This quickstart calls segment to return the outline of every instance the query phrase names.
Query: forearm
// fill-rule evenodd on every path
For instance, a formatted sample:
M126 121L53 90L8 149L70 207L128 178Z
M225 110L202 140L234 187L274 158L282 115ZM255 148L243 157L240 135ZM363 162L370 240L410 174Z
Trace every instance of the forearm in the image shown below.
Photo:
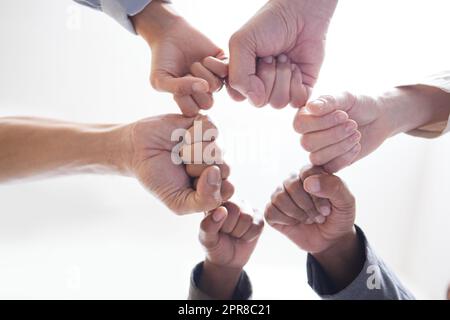
M391 130L391 135L410 131L419 128L423 126L448 120L450 112L450 94L438 88L422 85L416 85L393 89L381 95L380 100L385 111L385 115L390 124Z
M199 289L203 292L209 296L214 299L221 300L225 300L232 299L234 292L239 281L240 276L243 268L232 268L222 267L215 265L211 263L206 259L203 265L203 271L199 283Z
M126 135L121 134L124 127L116 125L94 125L78 124L45 119L12 117L10 118L0 118L0 183L15 180L37 177L42 177L78 173L101 173L105 172L112 173L127 174L127 166L124 160L127 146Z
M334 245L327 249L321 252L312 254L317 261L318 261L329 278L333 283L337 290L341 290L347 286L356 278L363 268L365 261L365 249L358 236L355 228L353 228L352 232L338 241L336 241Z

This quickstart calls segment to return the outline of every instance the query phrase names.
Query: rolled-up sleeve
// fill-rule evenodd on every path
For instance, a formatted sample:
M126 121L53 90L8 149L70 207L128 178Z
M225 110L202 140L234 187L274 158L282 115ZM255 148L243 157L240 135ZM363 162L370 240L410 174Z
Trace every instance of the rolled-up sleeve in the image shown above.
M411 300L415 297L402 285L400 281L395 275L375 253L367 241L365 236L361 229L357 227L358 236L360 240L364 244L366 257L365 263L361 271L353 281L347 287L340 291L336 290L333 284L319 263L312 255L308 254L307 262L308 282L312 288L322 299L331 300Z
M110 16L114 19L121 25L132 33L136 34L134 27L129 17L137 14L143 10L152 0L73 0L76 2L83 5L102 11Z
M398 86L401 87L415 85L424 85L437 88L441 90L450 94L450 70L446 70L432 75L427 77L420 81L404 85ZM408 134L419 137L428 138L433 138L438 137L450 131L450 124L448 120L447 121L443 121L426 125L408 132Z

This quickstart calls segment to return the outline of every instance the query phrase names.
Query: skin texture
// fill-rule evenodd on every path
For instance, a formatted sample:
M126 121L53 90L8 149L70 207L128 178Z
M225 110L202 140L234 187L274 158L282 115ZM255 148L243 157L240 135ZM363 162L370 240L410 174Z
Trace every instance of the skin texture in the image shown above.
M201 221L199 239L206 252L206 257L203 266L203 271L199 285L200 289L214 299L231 299L239 279L240 274L248 261L256 246L258 240L262 232L264 224L262 220L254 220L253 214L243 212L239 206L231 202L226 202L220 207L212 211L205 214L205 218Z
M332 0L270 0L241 28L232 36L229 43L230 55L230 65L229 80L232 87L250 100L251 103L258 107L270 102L275 108L282 108L290 102L296 107L303 106L309 97L311 89L317 80L324 56L326 33L337 2ZM276 85L271 88L271 76L265 77L260 69L260 59L265 59L270 63L271 57L277 57ZM273 87L276 92L270 100L266 98ZM273 67L267 72L273 74Z
M301 249L314 255L337 288L341 289L348 285L359 273L364 263L364 251L358 239L354 225L355 215L355 199L341 180L337 177L326 173L321 167L307 167L301 172L301 177L297 178L298 188L290 192L283 200L275 204L272 202L268 204L265 213L266 222L287 237ZM331 205L331 213L323 223L307 224L292 217L305 214L302 208L310 206L311 196L320 197L328 200Z
M171 141L172 131L180 128L190 132L195 120L202 122L202 131L215 127L207 117L188 118L180 115L163 115L145 119L128 125L91 125L62 122L54 120L31 118L0 118L0 182L4 182L60 175L84 173L110 173L136 177L143 186L177 214L183 214L215 209L232 196L234 188L228 180L230 170L226 163L203 163L203 156L199 164L186 163L174 164L171 155L178 141ZM195 143L194 139L187 143L182 147L189 151L189 145ZM205 139L205 145L212 143L211 139ZM203 141L203 133L199 137Z
M447 120L450 112L450 95L439 89L425 86L413 86L388 91L377 97L362 95L355 95L348 92L338 95L322 96L315 100L308 103L305 108L299 110L294 121L294 127L297 132L302 134L301 143L304 149L310 153L311 164L323 166L327 172L336 172L373 152L388 138L400 133L409 131L425 125ZM348 133L342 127L348 124L353 123L354 129Z

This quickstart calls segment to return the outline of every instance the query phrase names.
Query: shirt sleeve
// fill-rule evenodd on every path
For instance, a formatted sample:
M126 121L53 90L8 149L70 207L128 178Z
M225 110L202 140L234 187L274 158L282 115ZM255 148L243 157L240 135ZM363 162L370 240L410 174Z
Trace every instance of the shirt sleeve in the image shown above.
M191 300L213 300L213 298L209 296L205 293L199 289L198 285L200 277L203 271L203 262L196 265L191 274L189 294L188 299ZM241 275L232 298L232 300L250 300L252 295L252 288L250 280L248 276L245 271L242 271Z
M441 90L450 94L450 70L446 70L432 75L418 82L399 86L399 87L403 87L413 85L424 85L433 87L441 89ZM408 132L408 134L419 137L428 138L433 138L438 137L450 131L450 125L448 120L446 121L438 122L421 127Z
M413 300L414 296L402 285L400 281L381 259L374 252L361 229L357 227L358 238L362 241L365 248L366 261L359 275L347 287L340 291L336 290L333 284L319 263L312 255L308 254L307 262L308 282L312 288L322 299L331 300Z
M143 10L152 0L73 0L78 3L92 8L98 10L102 11L110 16L114 19L121 25L132 33L136 34L134 27L129 17L137 14Z

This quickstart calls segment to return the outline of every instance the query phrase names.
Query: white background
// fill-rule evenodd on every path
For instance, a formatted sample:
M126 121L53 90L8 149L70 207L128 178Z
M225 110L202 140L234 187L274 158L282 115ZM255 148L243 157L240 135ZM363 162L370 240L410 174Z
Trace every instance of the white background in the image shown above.
M0 298L186 298L191 269L203 256L197 240L197 229L202 214L177 217L146 192L133 179L111 176L73 176L42 181L0 186ZM23 1L1 1L0 8L0 115L32 115L86 122L129 122L148 116L179 111L169 96L153 91L148 84L150 53L143 40L127 32L106 15L77 5L68 0ZM419 298L443 298L450 279L450 203L450 137L429 141L403 135L386 142L376 153L340 173L355 194L358 202L358 224L363 227L376 250ZM450 1L366 1L346 0L339 4L329 35L327 59L315 94L336 92L340 90L373 91L406 81L414 81L427 74L450 67L450 44L448 40ZM254 109L247 102L236 104L221 91L210 114L220 129L239 198L262 210L273 191L288 175L307 163L307 155L299 147L299 138L292 129L293 110ZM306 283L305 254L268 226L247 269L253 281L255 298L294 299L316 298ZM262 5L264 1L205 1L174 1L178 11L225 49L229 37Z

